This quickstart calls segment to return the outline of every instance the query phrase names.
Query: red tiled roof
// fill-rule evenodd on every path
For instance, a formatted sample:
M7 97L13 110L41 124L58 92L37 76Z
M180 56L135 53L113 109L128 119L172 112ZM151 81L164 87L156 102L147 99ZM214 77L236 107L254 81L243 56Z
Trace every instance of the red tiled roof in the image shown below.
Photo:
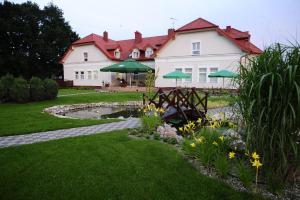
M199 18L187 24L176 30L176 32L181 32L186 31L197 30L201 29L214 28L218 27L218 26L201 18Z
M73 50L73 46L89 44L93 44L106 55L109 59L113 60L123 60L127 59L134 48L140 49L140 58L137 60L153 60L157 52L167 43L172 39L174 39L174 35L166 35L142 38L142 41L138 43L133 39L123 40L117 41L109 39L105 41L102 36L95 34L91 34L87 36L74 42L68 49L61 60L63 64L65 60L72 51ZM252 54L259 54L263 52L260 49L250 42L250 34L247 32L243 32L229 26L225 29L221 29L216 25L201 18L199 18L183 26L175 31L177 33L181 33L199 30L208 29L212 29L216 31L221 35L225 37L231 41L236 45L243 51ZM149 58L145 58L145 51L147 47L151 47L154 51L153 55ZM116 59L114 56L114 51L119 47L121 54L120 59Z

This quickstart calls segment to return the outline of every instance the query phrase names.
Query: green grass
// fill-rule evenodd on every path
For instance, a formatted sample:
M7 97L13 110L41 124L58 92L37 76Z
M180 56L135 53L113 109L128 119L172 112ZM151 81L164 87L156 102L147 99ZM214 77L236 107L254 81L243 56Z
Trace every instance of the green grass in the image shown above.
M134 100L141 100L141 93L134 92L130 92L122 93L94 93L82 95L74 96L59 97L54 100L45 101L22 104L11 103L7 104L0 104L0 136L23 134L35 132L68 128L84 126L105 123L113 121L119 121L116 119L105 120L85 119L64 119L55 117L46 113L42 113L42 109L56 105L81 103L102 102L100 101L110 102Z
M10 200L27 199L33 200L38 199L74 199L153 199L251 199L258 198L249 194L236 192L228 186L216 180L211 179L200 174L185 161L181 157L175 149L156 141L130 139L127 135L127 130L117 132L72 138L10 148L0 149L0 199Z
M58 118L41 111L45 108L57 105L66 104L84 103L101 102L111 102L134 101L142 101L142 93L134 92L117 92L115 93L93 93L59 97L54 100L21 104L12 103L0 104L0 136L15 135L36 132L68 128L85 126L117 121L117 119L111 120L81 119L66 119ZM229 105L232 101L232 97L228 96L223 96L219 97L211 96L209 98L208 107L211 108ZM74 90L78 93L84 93L90 90L70 89L61 89L59 94L74 94Z

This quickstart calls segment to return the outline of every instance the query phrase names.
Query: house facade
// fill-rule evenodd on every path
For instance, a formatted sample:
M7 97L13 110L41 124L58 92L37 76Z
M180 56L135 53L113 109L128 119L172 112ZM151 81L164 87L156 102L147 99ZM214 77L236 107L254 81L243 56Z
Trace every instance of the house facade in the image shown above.
M191 79L177 80L177 86L186 87L209 88L214 88L223 87L223 80L215 78L209 78L208 74L219 70L226 69L237 72L239 64L245 57L255 56L261 53L260 49L250 42L250 34L236 29L229 26L223 29L216 25L201 18L199 18L187 24L176 30L170 28L165 36L143 37L141 33L136 31L134 35L134 39L117 41L110 39L106 30L102 36L95 34L89 35L73 43L66 52L61 61L64 67L64 80L72 80L75 86L103 86L106 82L113 86L118 86L121 79L127 80L129 75L106 72L100 72L100 69L128 58L134 59L155 69L157 76L155 87L175 87L175 80L168 79L164 79L163 75L176 70L191 74ZM134 85L143 86L145 78L145 74L131 74ZM224 87L229 88L233 87L230 81L225 79Z

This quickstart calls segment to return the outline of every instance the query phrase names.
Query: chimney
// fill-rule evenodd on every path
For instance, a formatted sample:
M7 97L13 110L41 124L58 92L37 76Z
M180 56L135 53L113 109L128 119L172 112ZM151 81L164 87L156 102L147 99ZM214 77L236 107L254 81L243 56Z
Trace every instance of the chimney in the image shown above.
M171 36L174 40L175 36L175 29L171 28L169 29L168 30L168 37L171 38Z
M103 37L104 41L108 41L108 32L106 31L103 32Z
M226 32L229 32L231 30L231 26L226 26Z
M142 42L142 34L140 32L136 31L135 34L135 43L139 43Z

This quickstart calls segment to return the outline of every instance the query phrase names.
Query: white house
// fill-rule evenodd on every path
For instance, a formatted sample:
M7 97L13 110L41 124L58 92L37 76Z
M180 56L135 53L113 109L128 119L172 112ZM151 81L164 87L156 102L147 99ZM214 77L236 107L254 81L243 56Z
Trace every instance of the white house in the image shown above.
M154 68L158 76L155 85L157 87L175 87L175 80L165 79L162 76L175 70L183 71L192 75L191 79L178 80L178 85L183 87L214 88L222 86L222 81L215 78L208 78L208 74L223 69L228 69L232 71L238 71L239 62L245 57L258 55L262 51L250 42L250 35L247 31L243 32L229 26L224 29L220 28L216 25L201 18L199 18L187 24L176 30L170 28L167 35L150 37L143 37L140 32L136 31L134 39L116 41L108 38L108 33L105 31L102 36L94 34L89 35L73 43L67 51L61 61L64 67L64 80L72 80L75 86L101 86L105 83L109 83L114 86L119 84L118 79L122 78L127 79L123 75L114 73L100 72L100 69L114 63L119 62L128 58L133 58L149 66ZM141 75L132 75L135 84L143 86L144 78L143 74ZM225 87L231 87L230 82L226 79Z

